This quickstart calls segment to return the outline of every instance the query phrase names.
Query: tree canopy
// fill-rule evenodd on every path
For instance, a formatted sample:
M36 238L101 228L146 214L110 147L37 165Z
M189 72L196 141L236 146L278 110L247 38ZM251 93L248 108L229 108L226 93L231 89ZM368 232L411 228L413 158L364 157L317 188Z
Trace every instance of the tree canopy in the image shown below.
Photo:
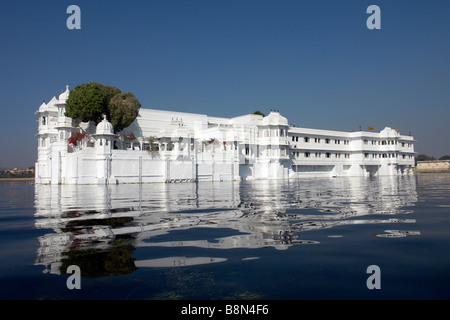
M435 158L431 156L429 156L425 154L418 154L420 155L416 156L416 161L426 161L435 160Z
M66 116L80 120L84 122L93 121L97 124L102 120L102 115L105 114L113 126L115 131L119 131L130 125L134 121L137 116L141 106L137 98L131 92L123 93L117 88L105 85L95 82L90 82L76 87L70 92L66 104Z
M109 103L107 112L107 116L109 119L115 130L119 131L129 126L136 118L139 112L141 105L137 98L131 93L127 92L128 93L119 93L112 97Z
M263 117L266 115L259 110L257 110L253 112L253 114L262 115Z

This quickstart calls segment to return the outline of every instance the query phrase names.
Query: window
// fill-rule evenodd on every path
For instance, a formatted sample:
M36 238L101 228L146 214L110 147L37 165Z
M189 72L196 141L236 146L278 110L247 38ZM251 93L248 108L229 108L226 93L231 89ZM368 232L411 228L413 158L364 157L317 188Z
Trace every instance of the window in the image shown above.
M315 143L320 143L320 138L315 138Z
M308 137L304 137L304 142L309 143L310 138Z
M363 141L366 146L368 144L368 140L367 139L363 139L365 140Z
M304 155L307 159L308 158L310 157L310 152L305 152Z
M364 155L365 158L368 158L369 156L368 152L367 154L366 152Z
M326 138L325 141L326 144L330 144L330 139L328 138Z
M331 153L327 152L326 154L326 158L330 158L331 157Z
M41 123L42 125L46 125L46 117L42 117Z

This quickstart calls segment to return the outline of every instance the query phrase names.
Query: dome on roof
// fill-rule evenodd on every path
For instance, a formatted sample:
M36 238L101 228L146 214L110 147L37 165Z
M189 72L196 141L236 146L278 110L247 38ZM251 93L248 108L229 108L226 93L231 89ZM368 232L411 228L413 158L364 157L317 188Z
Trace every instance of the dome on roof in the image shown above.
M275 111L271 111L270 114L265 117L264 117L262 121L263 125L283 126L288 126L288 119L280 115L280 113Z
M97 125L96 130L96 134L99 135L109 135L114 134L114 129L111 123L107 120L105 116L104 116L102 121Z
M162 130L161 129L160 135L161 137L174 138L186 138L191 136L192 134L191 132L186 125L183 124L183 122L177 120L173 120L171 123Z
M68 99L69 95L69 87L70 86L66 85L66 89L65 92L61 93L59 96L58 100L66 102L65 101Z

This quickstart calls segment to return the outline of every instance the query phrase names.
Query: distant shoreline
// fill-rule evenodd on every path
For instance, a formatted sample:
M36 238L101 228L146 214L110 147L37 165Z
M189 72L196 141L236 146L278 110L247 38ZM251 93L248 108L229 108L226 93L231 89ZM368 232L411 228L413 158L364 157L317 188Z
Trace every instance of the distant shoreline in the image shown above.
M0 178L0 180L35 180L35 178L34 177L20 178L12 178L7 177L3 178Z
M415 170L414 173L450 173L450 170L429 170L424 169L420 170Z

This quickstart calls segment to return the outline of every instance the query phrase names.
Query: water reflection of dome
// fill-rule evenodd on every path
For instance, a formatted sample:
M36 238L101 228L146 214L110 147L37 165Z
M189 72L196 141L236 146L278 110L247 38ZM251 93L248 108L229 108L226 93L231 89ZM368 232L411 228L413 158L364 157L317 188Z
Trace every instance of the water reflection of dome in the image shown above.
M270 247L283 251L295 245L320 244L315 240L302 239L303 233L314 239L314 233L303 232L335 228L346 225L377 224L414 223L414 219L408 219L403 215L412 211L406 206L412 206L417 199L414 177L409 176L373 180L365 179L312 179L304 182L274 181L216 183L122 185L112 186L101 185L69 186L36 185L36 227L55 231L39 238L40 244L36 264L50 266L51 273L56 273L67 263L66 258L79 259L83 251L95 248L102 257L118 258L111 254L120 247L129 256L123 265L128 266L124 272L132 272L130 254L136 249L143 250L157 247L170 249L177 247L220 250L220 257L188 257L184 260L177 257L165 257L134 262L137 267L168 264L174 261L183 261L188 266L197 261L223 262L227 260L224 249L238 248L255 249ZM188 230L198 238L178 238ZM207 229L217 233L217 237L210 239L202 234L211 234ZM125 243L115 240L126 239ZM105 274L113 271L104 269Z

